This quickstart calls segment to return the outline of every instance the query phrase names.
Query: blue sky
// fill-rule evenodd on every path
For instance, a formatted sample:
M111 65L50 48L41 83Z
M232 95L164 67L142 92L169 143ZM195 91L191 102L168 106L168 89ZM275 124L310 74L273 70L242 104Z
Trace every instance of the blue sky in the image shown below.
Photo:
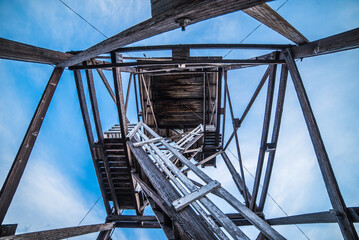
M18 233L76 225L100 195L89 152L77 97L72 72L65 70L50 106L21 182L4 223L18 223ZM359 50L353 50L334 54L306 59L297 62L342 193L348 206L358 206L359 192L357 166L359 151L359 110L358 106L359 100ZM292 84L289 78L281 131L269 193L289 215L327 210L331 207ZM105 39L102 36L57 0L42 0L34 1L16 0L10 1L0 0L0 37L60 51L83 50ZM53 66L5 60L0 60L0 184L4 181L53 68ZM309 1L289 0L278 12L311 41L359 27L359 4L358 0L328 1ZM184 33L179 29L133 44L138 45L192 43L238 43L260 23L241 12L237 12L189 26ZM64 1L105 34L111 36L150 17L150 0L112 0L94 1ZM244 163L247 169L246 178L251 190L253 179L249 173L254 174L258 152L266 92L262 92L239 132ZM229 84L237 118L241 115L265 68L259 67L229 72ZM104 130L110 128L117 120L114 104L95 73L95 80ZM310 239L340 239L340 231L336 224L308 225L299 226ZM114 235L115 239L161 239L165 236L158 230L117 229ZM291 43L263 25L243 43ZM209 175L220 180L224 187L240 198L222 161L218 159L218 169L205 169ZM100 223L104 221L105 213L100 200L82 224ZM288 239L307 239L295 226L274 227ZM285 215L269 197L264 212L269 218ZM255 56L263 52L233 51L226 58L245 58ZM192 55L225 55L228 50L212 51L193 51ZM129 120L136 122L133 95L129 107ZM244 231L253 239L258 232L252 227L243 227ZM279 0L268 3L275 9L286 1ZM233 210L217 199L212 198L226 211ZM87 235L77 239L93 239L95 235ZM127 87L128 75L123 74L123 82ZM148 58L159 53L146 53ZM230 155L237 168L239 163ZM226 133L232 131L229 122ZM139 53L130 55L143 56Z

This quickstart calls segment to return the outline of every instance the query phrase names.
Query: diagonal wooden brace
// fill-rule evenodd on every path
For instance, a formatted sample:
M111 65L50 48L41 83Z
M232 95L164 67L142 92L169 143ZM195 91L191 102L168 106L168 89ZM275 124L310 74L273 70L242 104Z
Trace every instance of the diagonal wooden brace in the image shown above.
M172 204L176 210L177 211L181 210L193 202L203 197L207 194L220 187L221 185L219 182L214 180L214 181L211 182L195 191L187 195L172 202Z

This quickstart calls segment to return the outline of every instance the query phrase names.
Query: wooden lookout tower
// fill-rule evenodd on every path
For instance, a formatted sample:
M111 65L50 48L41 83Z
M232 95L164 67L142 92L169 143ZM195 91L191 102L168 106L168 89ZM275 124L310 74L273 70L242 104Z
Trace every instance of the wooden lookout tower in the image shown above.
M95 232L99 232L97 239L108 240L114 228L161 228L168 239L249 239L241 228L250 225L255 227L260 233L256 239L285 239L275 225L330 223L338 224L344 240L359 239L354 223L359 221L359 208L346 205L335 176L300 74L295 60L359 48L359 28L311 42L262 0L172 0L151 0L152 12L151 18L119 33L83 51L59 52L0 38L0 58L54 65L54 69L2 188L0 198L0 239L62 239ZM63 72L66 68L73 73L84 125L93 163L107 216L103 223L20 234L16 234L16 223L4 225L3 221L19 184L52 98ZM264 214L280 129L288 76L292 80L312 143L320 170L332 207L326 211L276 218ZM185 29L188 25L236 11L242 11L290 40L292 44L200 44L156 45L127 47L132 43L178 28ZM266 91L266 99L258 158L253 184L246 183L238 133L242 124L261 91ZM258 66L266 66L264 73L241 116L235 116L236 105L232 98L235 94L228 85L228 71L252 68ZM103 129L95 87L93 74L99 74L116 106L117 120L110 129ZM252 50L268 51L264 54L251 58L229 59L219 56L197 56L191 53L197 50L208 50L223 49L243 51ZM236 188L241 195L240 199L222 186L220 173L216 179L206 173L207 169L216 169L219 160L224 162ZM137 122L129 122L127 114L131 85L134 92ZM141 52L156 51L159 57L124 57L124 53ZM219 198L233 209L233 213L226 213L213 201L213 197ZM233 142L237 161L228 156L228 145ZM130 75L126 93L121 76L124 72ZM225 137L226 119L232 123L231 130ZM122 210L133 210L134 215L124 215ZM153 215L143 213L146 208L152 208ZM111 72L111 80L103 73ZM85 96L85 90L89 93L89 102ZM171 56L161 53L170 50ZM83 77L87 84L83 85Z

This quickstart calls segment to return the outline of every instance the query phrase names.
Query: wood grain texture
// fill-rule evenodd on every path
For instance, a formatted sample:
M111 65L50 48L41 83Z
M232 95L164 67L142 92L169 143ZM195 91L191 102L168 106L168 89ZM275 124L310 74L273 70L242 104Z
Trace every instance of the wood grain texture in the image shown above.
M94 57L100 54L112 51L116 49L135 42L172 30L180 27L176 21L178 18L185 17L191 19L190 24L196 23L208 19L247 8L257 5L266 1L267 0L210 0L206 1L200 0L193 0L179 5L175 8L170 9L162 13L134 26L97 44L65 61L58 65L64 67L71 66Z
M308 97L301 77L294 60L292 52L289 49L283 53L287 62L288 68L292 78L307 126L312 142L317 158L322 175L329 197L337 218L338 224L342 232L344 239L358 239L358 236L348 212L343 198L332 167L322 138Z
M49 239L54 240L67 238L91 233L96 232L108 230L114 228L114 222L110 223L108 223L92 225L81 226L65 228L49 230L23 234L4 237L1 237L0 240L47 240Z
M265 3L258 5L244 10L242 11L256 19L265 25L269 27L295 43L301 45L309 42L309 40L307 39L297 30L282 17Z
M0 192L0 224L2 223L9 206L18 186L26 166L33 147L37 138L48 108L61 76L63 72L64 68L55 68L49 80L41 98L22 142L9 172Z
M291 49L293 53L294 58L303 58L317 56L342 51L358 48L359 46L359 28L358 28L325 38L315 41L309 43L301 46L293 47Z
M55 51L26 44L2 38L0 38L0 58L14 60L39 63L55 65L68 59L73 56L72 54Z

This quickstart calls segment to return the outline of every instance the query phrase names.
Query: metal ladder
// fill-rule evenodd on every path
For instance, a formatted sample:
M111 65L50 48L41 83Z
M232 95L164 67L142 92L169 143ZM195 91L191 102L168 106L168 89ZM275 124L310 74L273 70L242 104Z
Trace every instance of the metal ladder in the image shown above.
M203 130L201 125L194 129L193 133L184 136L181 140L176 143L170 143L160 136L144 123L140 122L127 134L128 140L133 138L137 141L132 145L135 147L142 147L149 157L156 165L169 179L174 188L181 194L180 198L172 202L172 205L176 211L180 211L186 207L192 207L203 219L213 231L219 239L249 239L206 195L211 192L222 198L226 201L270 239L285 239L267 223L244 205L220 185L218 181L212 179L193 163L180 153L181 149L186 143L192 141L196 135L200 134ZM200 187L185 175L171 160L171 156L175 156L181 162L205 183ZM161 143L161 149L157 146Z

